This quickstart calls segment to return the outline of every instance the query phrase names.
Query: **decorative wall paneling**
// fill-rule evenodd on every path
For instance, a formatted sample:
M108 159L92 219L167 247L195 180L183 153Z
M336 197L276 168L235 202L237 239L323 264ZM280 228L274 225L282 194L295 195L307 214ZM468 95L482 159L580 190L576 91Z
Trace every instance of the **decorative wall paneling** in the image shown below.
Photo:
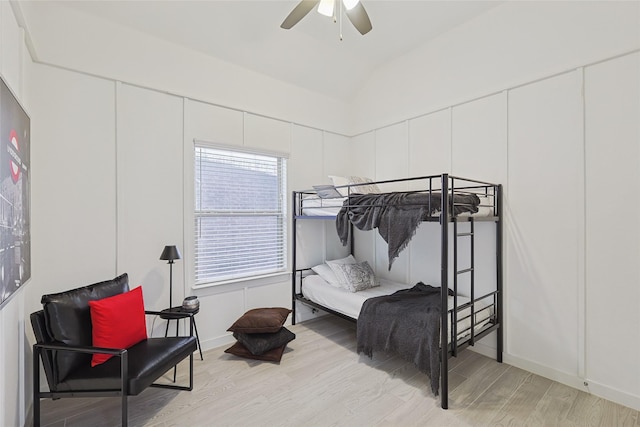
M506 192L505 288L507 362L547 377L635 408L640 408L640 371L633 360L640 352L638 330L639 277L640 230L632 221L606 219L620 211L618 218L637 210L637 203L627 195L635 194L640 183L640 142L638 122L640 103L638 52L636 51L514 87L409 120L409 166L403 176L421 175L418 157L445 166L448 160L453 175L487 175L486 179L504 183ZM427 256L432 240L426 227L420 227L409 248L409 280L438 282L438 263ZM383 161L396 165L405 163L405 152L382 151L377 139L366 143L376 147L375 178L382 179L377 170ZM353 150L365 152L364 135L354 138ZM612 359L612 350L624 342L628 350ZM486 338L476 348L481 352L495 344ZM446 136L447 123L451 130L449 139L438 145L432 142ZM404 123L372 131L377 134ZM400 133L395 146L405 145ZM371 247L379 253L382 248L372 242Z
M508 315L509 327L506 340L509 355L577 377L578 373L578 362L582 354L578 346L581 330L578 323L580 283L578 270L583 268L579 243L583 231L581 227L584 217L583 196L584 192L582 150L581 80L579 72L572 72L544 80L509 91L509 115L508 184L506 191L508 202L506 225L506 244L508 259L505 272L508 295L505 305Z
M638 196L640 188L640 52L588 67L584 71L585 122L586 236L585 264L586 268L586 336L584 350L586 357L585 377L589 389L599 394L616 389L620 403L637 407L640 394L640 366L637 361L640 350L640 267L640 227L637 220L640 204ZM631 400L629 395L637 397Z
M2 2L0 5L0 35L0 71L6 82L18 99L22 101L24 97L23 85L24 81L23 76L23 63L22 59L23 53L27 55L23 40L23 31L19 26L14 16L9 2Z
M159 260L160 253L165 245L177 245L180 249L184 248L183 227L183 151L181 142L183 137L183 100L177 97L124 84L117 83L117 137L116 141L117 159L117 272L128 272L132 286L143 285L146 306L158 310L169 307L169 268L167 263ZM183 269L188 259L184 258L173 265L173 301L176 306L184 298Z
M408 176L422 176L440 173L451 173L451 109L447 108L424 116L409 120ZM407 250L409 261L409 283L416 283L422 281L428 284L436 284L440 282L440 258L429 255L439 253L439 248L432 243L440 241L439 227L434 227L427 224L420 224ZM421 183L417 182L410 189L418 189Z
M371 148L376 145L376 132L372 131L350 138L352 164L350 166L348 174L376 179L376 150ZM375 245L376 233L354 229L354 233L355 237L354 242L354 254L357 259L368 260L375 260Z
M197 137L205 141L209 141L221 144L228 145L242 146L244 142L243 122L244 118L243 112L217 106L191 99L185 99L185 146L188 150L192 150L188 143Z
M389 180L406 177L409 165L409 159L408 122L403 122L391 126L375 130L375 177L371 177L378 181ZM408 253L404 250L395 260L389 272L388 245L377 233L372 233L375 240L375 258L373 267L380 278L402 282L408 282ZM393 183L381 187L381 191L408 191L407 183Z

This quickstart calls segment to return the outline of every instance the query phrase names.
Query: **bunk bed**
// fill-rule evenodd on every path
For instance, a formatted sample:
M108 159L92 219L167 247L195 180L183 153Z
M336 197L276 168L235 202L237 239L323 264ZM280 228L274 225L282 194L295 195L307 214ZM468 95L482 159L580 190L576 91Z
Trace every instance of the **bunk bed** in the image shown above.
M502 185L443 174L372 182L362 185L362 181L330 186L316 186L310 190L292 192L292 264L292 304L294 325L296 321L296 301L358 323L358 351L371 356L376 347L376 340L396 341L391 348L407 359L412 360L421 371L429 374L433 393L440 396L442 409L448 409L448 359L492 332L497 332L496 361L502 362L503 343L502 320ZM376 229L389 246L389 269L400 251L405 250L420 223L431 223L439 228L440 254L425 253L425 257L440 256L440 283L445 286L432 287L421 282L414 285L379 280L364 289L348 289L329 283L330 279L315 273L320 269L297 266L297 233L299 221L335 221L337 233L344 246L349 244L351 258L354 252L354 226L362 230ZM479 221L495 225L495 251L495 287L489 292L476 295L475 270L476 225ZM411 344L398 331L398 319L392 318L393 326L368 328L382 308L388 321L394 310L402 314L402 322L413 321L420 325L420 342ZM461 269L458 264L460 247L469 247L468 265ZM461 276L467 276L465 280L466 297L458 293ZM409 188L413 190L382 192L379 188ZM458 243L463 239L469 239L465 246ZM386 333L384 337L372 335ZM420 348L403 348L414 345ZM459 228L460 223L469 224Z

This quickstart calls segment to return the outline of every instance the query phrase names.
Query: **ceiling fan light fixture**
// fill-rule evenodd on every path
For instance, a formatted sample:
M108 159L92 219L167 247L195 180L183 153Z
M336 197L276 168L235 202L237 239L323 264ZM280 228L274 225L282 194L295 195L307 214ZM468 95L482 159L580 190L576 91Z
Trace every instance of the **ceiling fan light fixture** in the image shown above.
M344 5L347 10L351 10L352 9L358 4L360 0L342 0Z
M320 0L317 11L321 14L325 16L331 17L333 16L334 8L334 0Z
M295 25L317 6L317 11L321 14L333 18L333 23L340 23L339 28L340 41L342 39L342 18L344 14L357 30L360 34L365 35L373 28L369 17L363 5L360 0L339 0L339 13L336 9L336 0L300 0L298 3L281 24L281 28L289 30Z

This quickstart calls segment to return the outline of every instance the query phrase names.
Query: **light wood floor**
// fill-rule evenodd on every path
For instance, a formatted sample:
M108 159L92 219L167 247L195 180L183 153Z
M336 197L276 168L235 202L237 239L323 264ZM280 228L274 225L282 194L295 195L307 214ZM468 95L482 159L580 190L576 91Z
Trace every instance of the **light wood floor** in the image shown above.
M355 354L355 325L333 316L289 327L298 336L288 346L280 364L244 360L225 354L222 348L204 352L205 361L195 358L195 385L192 393L151 388L129 399L129 418L131 426L428 426L619 426L640 427L640 414L635 411L466 350L456 359L450 359L450 410L441 410L438 399L429 391L428 379L408 363L392 355L376 354L372 360ZM42 424L50 426L117 426L120 419L119 398L85 399L42 400ZM180 365L178 381L185 379L186 366Z

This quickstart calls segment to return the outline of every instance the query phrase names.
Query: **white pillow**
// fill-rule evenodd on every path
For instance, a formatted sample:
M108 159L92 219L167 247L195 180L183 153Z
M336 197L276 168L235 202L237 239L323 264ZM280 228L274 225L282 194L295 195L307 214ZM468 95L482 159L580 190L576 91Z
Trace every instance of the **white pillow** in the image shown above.
M372 268L367 261L362 261L364 262L353 264L348 264L330 263L329 265L336 275L339 281L341 287L351 292L356 292L375 287L379 285Z
M343 186L348 185L350 184L349 179L345 177L329 175L329 178L332 182L335 187ZM345 187L341 188L336 188L336 189L341 195L345 197L349 195L349 191L348 187Z
M325 281L331 285L337 287L341 287L337 277L331 268L326 264L322 264L312 267L312 270Z
M328 263L345 264L353 264L357 263L356 259L351 255L344 258L330 261L310 268L317 274L325 281L333 286L337 287L341 287L340 283L338 278L334 272L328 264Z
M358 185L354 187L351 187L351 192L366 194L377 193L381 193L380 188L375 184L374 184L372 179L365 177L353 176L349 176L349 184L366 184L364 185Z
M352 193L370 194L371 193L381 193L380 189L377 185L372 183L372 179L367 177L353 176L346 177L329 175L329 177L335 187L347 185L355 185L355 186L350 187L336 188L341 195L345 197ZM356 185L354 184L364 184L362 185Z

